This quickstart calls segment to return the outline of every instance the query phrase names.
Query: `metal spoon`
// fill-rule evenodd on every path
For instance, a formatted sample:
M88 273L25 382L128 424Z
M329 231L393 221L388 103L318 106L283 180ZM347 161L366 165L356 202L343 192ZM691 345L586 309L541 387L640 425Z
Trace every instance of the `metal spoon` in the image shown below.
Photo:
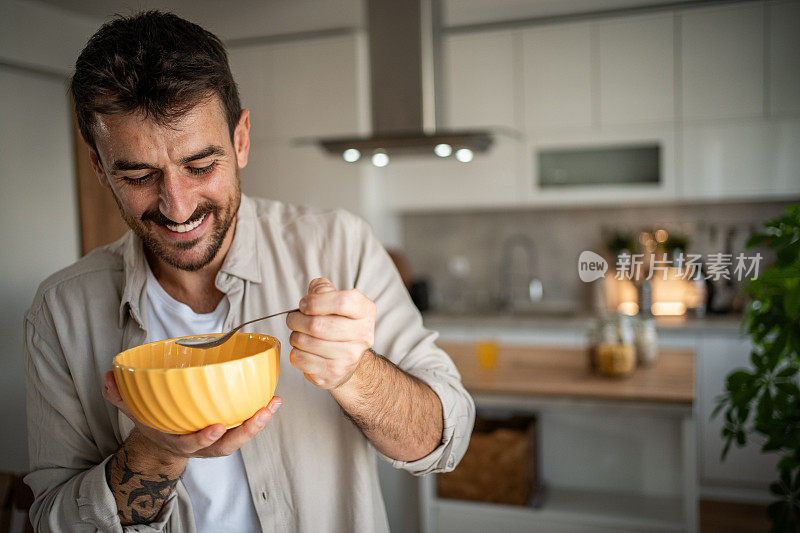
M213 348L221 345L231 338L233 334L244 326L252 323L281 315L299 311L299 309L295 308L255 319L241 324L221 337L205 336L201 336L187 337L176 341L176 344L192 348L205 349Z

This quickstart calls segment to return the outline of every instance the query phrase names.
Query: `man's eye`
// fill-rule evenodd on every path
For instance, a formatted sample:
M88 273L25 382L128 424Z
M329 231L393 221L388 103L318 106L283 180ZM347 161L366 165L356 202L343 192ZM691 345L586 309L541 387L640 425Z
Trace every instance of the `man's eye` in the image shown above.
M147 183L152 180L156 173L150 173L139 178L123 177L122 178L125 182L132 185L143 185Z
M208 173L212 171L216 165L217 161L213 161L212 163L207 166L203 167L188 167L189 172L195 175L200 175Z

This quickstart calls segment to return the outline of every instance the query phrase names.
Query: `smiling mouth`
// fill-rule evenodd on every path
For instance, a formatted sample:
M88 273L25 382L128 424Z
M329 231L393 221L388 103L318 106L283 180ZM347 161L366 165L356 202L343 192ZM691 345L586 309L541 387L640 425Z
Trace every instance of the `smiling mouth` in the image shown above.
M203 216L196 220L192 222L181 224L171 224L167 223L163 225L170 230L177 233L185 233L190 231L194 229L200 225L208 214L204 214Z

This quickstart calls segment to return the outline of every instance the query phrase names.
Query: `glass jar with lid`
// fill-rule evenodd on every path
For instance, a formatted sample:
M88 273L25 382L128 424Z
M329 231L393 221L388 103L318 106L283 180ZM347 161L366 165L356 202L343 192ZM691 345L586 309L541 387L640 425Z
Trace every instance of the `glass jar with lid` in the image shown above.
M635 325L635 341L637 360L640 365L647 366L653 365L658 358L658 343L655 319L651 316L639 315Z
M631 374L636 366L635 331L632 318L622 314L604 314L597 318L590 332L589 338L590 348L590 368L601 375L613 377L621 377Z

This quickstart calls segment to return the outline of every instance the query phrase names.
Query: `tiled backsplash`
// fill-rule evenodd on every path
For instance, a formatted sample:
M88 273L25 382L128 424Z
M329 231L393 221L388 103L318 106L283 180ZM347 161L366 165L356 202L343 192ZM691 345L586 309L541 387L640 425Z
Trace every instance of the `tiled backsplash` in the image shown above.
M606 256L605 241L609 232L618 230L631 233L662 228L690 238L689 252L705 254L720 252L742 253L747 238L761 223L777 215L790 203L778 201L716 204L684 204L652 206L569 208L505 211L489 211L407 214L402 217L404 251L414 277L429 279L435 308L445 311L469 312L494 305L501 291L500 273L504 245L511 237L522 236L533 242L535 255L532 273L542 282L544 306L584 309L591 300L588 286L580 281L577 270L578 255L584 250L593 250ZM519 279L524 278L526 258L520 246L514 252L512 275Z

